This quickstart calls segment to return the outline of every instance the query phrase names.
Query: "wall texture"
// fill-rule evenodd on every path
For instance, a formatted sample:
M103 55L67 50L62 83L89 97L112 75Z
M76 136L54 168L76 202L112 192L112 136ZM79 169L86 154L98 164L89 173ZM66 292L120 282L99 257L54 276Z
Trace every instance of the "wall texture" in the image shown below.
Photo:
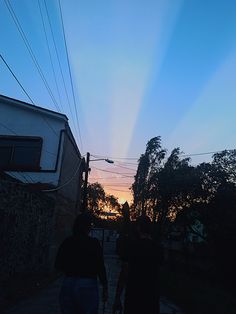
M53 228L53 220L55 204L54 200L46 195L38 192L34 192L25 186L17 182L12 181L8 178L0 179L0 266L0 276L3 277L11 276L18 273L46 271L49 266L49 251L51 240L51 232Z
M12 299L17 298L18 292L28 288L27 287L35 287L36 280L39 281L54 275L54 267L55 257L59 246L66 237L71 234L71 230L77 213L75 209L75 202L65 197L58 192L48 193L36 191L19 181L6 174L0 173L0 310Z

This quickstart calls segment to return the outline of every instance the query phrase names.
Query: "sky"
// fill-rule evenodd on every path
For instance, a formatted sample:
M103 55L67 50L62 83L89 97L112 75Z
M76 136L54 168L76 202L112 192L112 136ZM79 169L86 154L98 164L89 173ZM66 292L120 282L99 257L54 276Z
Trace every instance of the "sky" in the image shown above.
M75 108L68 69L58 0L1 0L0 5L0 52L30 96L37 105L55 110L60 110L68 116L70 125L82 154L89 152L95 156L90 159L110 158L116 162L108 165L105 161L91 161L90 182L100 181L107 192L115 195L122 201L131 200L130 187L140 154L144 152L147 141L155 136L161 136L163 145L169 152L175 147L180 147L183 152L187 154L216 151L235 148L236 83L236 1L232 0L93 0L61 0L61 5L72 78L74 85L76 104ZM18 99L29 101L3 63L0 60L0 93ZM52 100L24 43L8 10L10 4L17 18L56 102ZM192 158L193 164L210 160L210 154Z

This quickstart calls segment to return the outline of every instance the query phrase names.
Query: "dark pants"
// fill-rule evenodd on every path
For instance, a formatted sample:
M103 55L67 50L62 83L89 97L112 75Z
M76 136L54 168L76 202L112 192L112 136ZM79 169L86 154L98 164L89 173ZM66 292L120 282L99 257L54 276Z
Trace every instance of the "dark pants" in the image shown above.
M160 307L159 296L158 294L154 294L153 291L149 291L147 295L145 290L144 293L140 294L140 291L135 291L135 289L132 290L134 291L126 291L124 306L124 314L159 314L160 312Z
M98 312L99 299L98 290L97 280L95 279L84 278L70 277L65 277L62 286L59 297L60 305L61 310L62 314L97 314Z

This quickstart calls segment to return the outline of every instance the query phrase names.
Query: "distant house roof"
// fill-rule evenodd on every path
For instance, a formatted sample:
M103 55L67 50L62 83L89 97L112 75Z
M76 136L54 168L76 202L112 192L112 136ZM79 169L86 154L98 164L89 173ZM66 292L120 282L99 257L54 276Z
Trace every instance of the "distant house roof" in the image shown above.
M42 114L45 114L55 118L64 120L66 123L68 120L68 119L66 115L61 113L38 106L34 105L12 98L2 95L0 95L0 102L2 102L11 105L17 106L21 106L21 108L25 108L24 109L38 112Z

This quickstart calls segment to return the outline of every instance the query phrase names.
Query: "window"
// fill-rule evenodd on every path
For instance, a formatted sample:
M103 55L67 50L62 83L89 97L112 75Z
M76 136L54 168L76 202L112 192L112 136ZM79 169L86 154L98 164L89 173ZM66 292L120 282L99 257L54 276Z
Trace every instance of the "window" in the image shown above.
M10 136L0 136L0 170L25 171L40 171L40 161L42 145L42 139L38 137L32 137Z

